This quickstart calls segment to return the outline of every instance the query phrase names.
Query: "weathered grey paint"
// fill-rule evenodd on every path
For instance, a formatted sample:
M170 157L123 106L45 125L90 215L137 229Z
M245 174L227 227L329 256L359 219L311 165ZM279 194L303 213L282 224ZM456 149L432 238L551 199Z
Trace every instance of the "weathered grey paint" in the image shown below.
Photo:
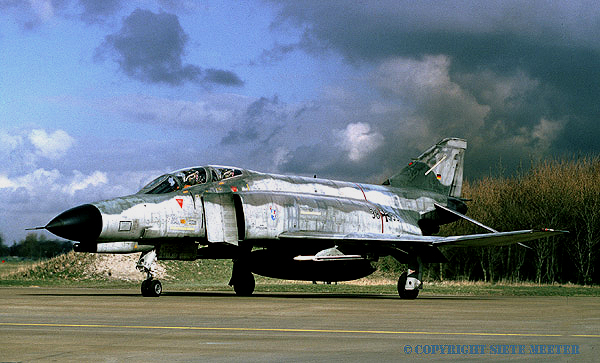
M341 234L423 235L417 222L424 216L436 210L435 203L445 204L448 196L440 193L436 190L423 190L409 184L400 188L397 183L405 177L400 173L389 180L387 185L372 185L305 177L270 174L222 166L191 167L204 173L207 179L204 183L162 194L145 194L141 192L134 195L93 203L102 212L102 230L96 242L129 241L150 241L158 245L163 240L175 240L183 238L194 238L203 243L217 243L221 242L237 245L242 240L278 239L283 233L302 231ZM462 157L466 144L462 139L448 139L426 151L421 157L427 164L425 174L434 173L438 175L438 182L431 176L432 181L450 189L452 194L459 193L462 183ZM234 194L239 201L237 205L234 201Z
M238 245L238 233L235 206L232 193L206 193L203 198L203 204L205 212L206 228L206 235L209 243L213 243L224 242Z
M391 255L400 261L409 263L409 271L399 279L399 292L410 298L417 296L409 291L420 288L421 263L426 262L441 262L446 259L435 246L463 246L504 245L540 238L561 232L552 230L499 232L489 228L490 233L467 236L433 237L439 225L462 218L467 220L465 203L459 199L462 187L463 161L466 144L465 140L449 138L439 142L381 185L364 184L305 177L262 173L228 166L207 166L182 169L159 177L136 194L73 208L56 217L45 228L73 237L81 236L79 250L117 253L145 251L137 265L151 276L149 266L154 259L234 258L239 272L231 281L234 286L255 286L246 273L253 271L267 276L298 279L326 279L340 281L361 277L372 272L371 262L382 255ZM94 240L88 240L94 236L99 227L99 236Z

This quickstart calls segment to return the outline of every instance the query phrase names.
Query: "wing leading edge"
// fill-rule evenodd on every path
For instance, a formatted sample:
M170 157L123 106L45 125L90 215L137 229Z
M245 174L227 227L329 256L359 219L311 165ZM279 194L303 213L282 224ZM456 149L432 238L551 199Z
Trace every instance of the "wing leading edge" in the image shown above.
M505 232L496 232L481 234L466 235L442 237L438 236L402 235L377 234L373 233L360 233L342 234L315 232L309 231L285 232L279 235L279 239L307 239L328 240L344 242L384 242L396 245L419 245L469 247L503 246L518 243L564 234L569 232L549 229L543 229L541 230L524 230Z

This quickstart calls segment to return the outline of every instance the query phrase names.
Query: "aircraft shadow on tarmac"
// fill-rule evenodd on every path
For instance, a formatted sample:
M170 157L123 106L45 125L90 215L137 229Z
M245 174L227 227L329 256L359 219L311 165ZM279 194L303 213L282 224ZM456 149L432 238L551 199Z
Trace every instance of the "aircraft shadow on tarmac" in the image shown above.
M413 301L424 300L477 300L488 299L491 297L483 296L421 296L417 299L411 300L402 299L396 295L364 294L336 293L305 293L283 292L267 292L263 293L259 292L245 298L251 299L254 298L271 298L294 299L362 299L385 300ZM233 293L225 292L165 292L164 296L179 296L220 297L243 298L237 296Z
M199 298L206 297L219 297L235 299L277 298L282 299L356 299L389 300L407 301L432 300L487 300L499 298L491 296L450 296L446 295L432 296L421 296L417 299L413 300L406 300L394 295L364 294L336 293L306 293L284 292L262 292L255 293L251 296L243 297L235 295L234 291L228 292L223 292L183 291L165 291L161 296L168 297L179 297L194 296ZM100 293L95 290L90 292L78 291L36 292L26 293L22 295L37 296L54 296L58 297L75 296L88 297L92 296L105 297L138 297L145 300L160 300L160 298L143 298L139 292L135 291L113 291L109 290Z

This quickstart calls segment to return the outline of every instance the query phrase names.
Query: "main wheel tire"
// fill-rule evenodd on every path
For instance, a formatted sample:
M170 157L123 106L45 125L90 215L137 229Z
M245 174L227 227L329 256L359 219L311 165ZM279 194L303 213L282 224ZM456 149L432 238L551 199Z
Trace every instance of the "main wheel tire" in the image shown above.
M162 285L159 280L144 280L141 286L141 290L142 296L147 297L158 297L161 295L162 291Z
M419 293L419 289L410 290L406 290L405 288L407 277L408 277L406 271L399 276L397 287L399 295L402 299L416 299Z
M238 273L235 278L233 285L234 290L237 296L249 296L253 293L255 286L255 280L253 274L250 272L245 272L243 273Z

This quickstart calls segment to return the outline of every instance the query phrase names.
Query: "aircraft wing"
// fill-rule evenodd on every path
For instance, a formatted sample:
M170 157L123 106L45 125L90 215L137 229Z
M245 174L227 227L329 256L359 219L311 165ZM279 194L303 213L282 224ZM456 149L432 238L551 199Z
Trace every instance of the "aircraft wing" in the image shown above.
M539 239L567 233L566 231L544 229L542 230L525 230L505 232L497 232L480 234L453 236L444 237L436 236L404 235L397 235L370 233L357 233L345 234L327 233L307 231L289 232L285 232L279 235L279 239L316 239L337 241L344 242L381 242L396 245L411 245L450 246L471 247L502 246Z

